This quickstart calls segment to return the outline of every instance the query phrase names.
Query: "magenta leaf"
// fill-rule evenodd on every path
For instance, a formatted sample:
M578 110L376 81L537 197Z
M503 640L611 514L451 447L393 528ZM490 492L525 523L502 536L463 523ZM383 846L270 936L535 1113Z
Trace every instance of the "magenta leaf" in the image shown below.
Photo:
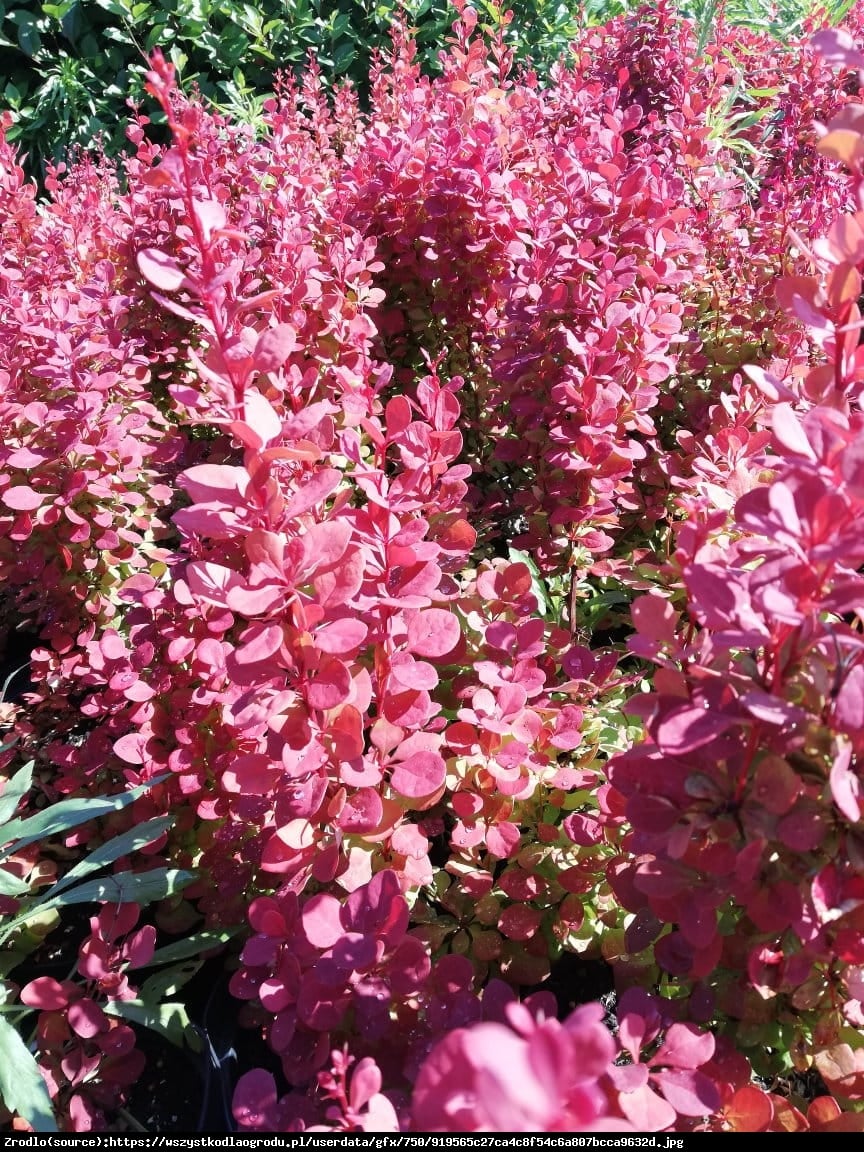
M61 983L50 977L44 976L32 980L21 989L20 999L23 1004L44 1011L56 1011L66 1007L70 999L70 992L75 993L78 989L70 982Z
M232 1113L241 1129L260 1130L264 1131L275 1130L274 1123L278 1098L275 1079L271 1073L261 1069L254 1069L240 1076L235 1087L232 1103Z
M656 743L666 752L673 755L683 755L709 743L726 730L734 723L733 718L706 708L688 704L667 713L656 727Z

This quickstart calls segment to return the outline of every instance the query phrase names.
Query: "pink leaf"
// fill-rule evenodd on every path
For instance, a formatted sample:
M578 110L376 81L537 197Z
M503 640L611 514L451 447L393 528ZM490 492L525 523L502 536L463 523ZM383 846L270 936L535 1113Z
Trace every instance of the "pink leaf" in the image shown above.
M678 1068L694 1069L710 1061L715 1051L715 1042L712 1033L702 1032L690 1024L674 1023L667 1030L663 1043L651 1062L655 1065L667 1065Z
M377 791L370 787L363 787L348 798L337 820L339 828L349 834L361 834L375 831L380 825L383 818L383 803Z
M429 657L441 657L452 651L458 643L461 633L458 619L454 613L441 609L432 608L416 612L408 622L407 642L409 650L417 655Z
M703 1073L681 1067L655 1073L652 1078L666 1099L680 1115L695 1117L707 1117L717 1111L721 1104L720 1094L715 1084Z
M829 778L832 797L840 812L853 824L861 821L862 809L862 783L851 763L851 746L844 743L834 759ZM860 665L854 671L864 671Z
M185 279L185 274L179 265L176 259L159 250L150 248L138 252L137 257L138 268L144 278L152 285L161 291L171 292L179 289Z
M830 64L836 66L843 66L859 70L864 69L864 53L858 48L852 35L846 30L839 28L825 28L816 33L811 40L811 44L824 58Z
M437 753L429 751L421 751L415 753L400 763L394 766L391 777L391 784L394 790L401 795L410 798L421 798L429 796L436 792L444 783L446 772L446 765L442 757Z
M193 198L192 203L193 212L201 227L205 243L209 244L213 232L224 229L226 225L226 216L224 207L218 200L210 199Z
M319 627L315 633L315 645L322 651L334 654L343 654L355 651L366 639L368 632L367 625L360 620L352 617L346 617L328 623Z
M62 984L53 978L45 976L37 978L25 985L20 991L20 999L23 1004L44 1011L55 1011L66 1007L69 1002L70 991L78 991L72 983Z
M431 690L436 687L439 681L438 674L433 666L423 661L417 661L406 653L397 653L391 658L390 669L392 678L401 689Z
M284 641L284 632L282 626L275 624L255 625L244 632L242 636L242 644L235 649L234 658L238 664L245 665L268 661L278 652Z
M353 1110L359 1111L365 1107L375 1095L380 1092L382 1085L382 1077L377 1065L371 1057L364 1057L356 1065L351 1076L349 1100Z
M222 607L227 606L227 596L230 591L242 583L241 577L235 570L218 564L207 562L193 562L187 565L184 575L191 592L200 599Z
M113 746L114 753L122 760L131 764L140 765L144 763L144 758L141 749L141 736L137 733L130 733L118 739Z
M250 480L249 472L243 467L220 464L195 465L180 474L178 481L196 503L211 503L215 501L231 504L239 503L247 491Z
M278 766L271 761L270 757L262 753L250 753L235 757L228 768L222 773L222 783L226 790L243 795L256 796L266 796L276 784L282 774Z
M306 690L306 700L310 707L322 710L334 708L346 701L351 692L351 677L348 667L341 661L333 657L325 656L322 660L313 677L309 679Z
M358 548L353 548L338 564L329 570L316 574L313 583L319 603L323 607L330 609L351 603L362 585L365 571L365 560L363 552Z
M787 403L774 405L771 416L774 435L779 445L789 454L802 456L811 461L815 461L815 454L804 430L791 405Z
M287 502L283 511L283 515L286 520L297 518L318 504L327 499L339 483L342 476L341 472L332 468L323 468L315 472L307 482L297 489Z
M394 995L400 997L408 996L422 988L431 971L431 962L426 945L421 940L408 935L396 950L389 963L390 986Z
M262 333L257 342L253 356L256 369L261 372L274 372L279 370L292 352L301 348L296 339L296 329L288 323L280 323Z
M340 919L342 904L332 895L323 893L312 897L303 907L302 916L303 930L308 940L313 946L325 950L330 948L345 935L345 929Z
M675 1110L671 1105L653 1092L650 1087L644 1086L631 1093L621 1093L618 1099L619 1106L627 1119L633 1124L638 1132L656 1132L672 1127L677 1119Z
M486 833L486 845L489 852L500 859L508 858L514 855L521 839L520 831L517 825L508 821L502 821L491 826Z
M40 507L48 497L48 493L39 493L26 485L18 485L4 490L1 499L8 508L18 511L32 511Z
M700 707L687 704L670 712L657 724L656 742L662 750L673 755L683 755L709 743L732 725L733 721L731 717Z
M244 403L244 410L245 422L260 440L259 446L265 446L280 438L282 434L282 421L269 400L257 390L253 389L246 392Z
M304 572L310 575L320 570L335 566L346 551L352 532L351 525L344 519L321 522L311 525L301 538L304 556Z
M648 594L636 598L632 603L631 610L634 623L640 634L658 642L671 642L674 638L676 625L679 615L665 598L658 595Z

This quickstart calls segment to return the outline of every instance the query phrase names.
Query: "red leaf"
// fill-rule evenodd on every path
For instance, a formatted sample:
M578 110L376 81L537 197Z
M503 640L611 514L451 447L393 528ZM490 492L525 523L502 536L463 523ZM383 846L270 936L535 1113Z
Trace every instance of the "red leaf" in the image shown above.
M745 1084L736 1091L730 1103L723 1108L723 1117L726 1123L733 1131L750 1132L757 1132L766 1130L773 1119L774 1111L770 1097L755 1085Z
M515 904L504 909L498 920L498 930L508 939L516 941L526 941L532 938L537 932L542 921L542 912L538 909L522 904Z
M826 1085L834 1095L851 1100L864 1100L864 1049L853 1050L848 1044L842 1043L834 1046L829 1050L815 1053L814 1062Z
M242 795L259 796L266 796L278 781L282 774L280 768L271 761L270 757L262 753L251 753L236 757L222 775L222 783L226 790Z

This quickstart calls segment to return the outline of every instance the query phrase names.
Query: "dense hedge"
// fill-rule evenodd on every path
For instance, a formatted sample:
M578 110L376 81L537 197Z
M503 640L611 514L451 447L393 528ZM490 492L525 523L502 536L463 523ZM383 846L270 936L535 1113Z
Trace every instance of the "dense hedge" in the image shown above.
M0 153L0 623L5 637L30 634L29 687L0 716L0 1094L17 1127L113 1128L144 1065L143 1028L180 1045L191 1039L185 984L212 957L237 1001L236 1020L268 1046L233 1086L233 1120L244 1131L864 1131L864 1086L864 480L860 303L864 265L864 108L859 102L864 12L780 46L768 34L715 21L711 36L663 3L576 35L569 59L542 77L515 64L505 13L461 5L434 78L423 73L411 33L397 24L391 54L372 63L365 111L350 86L328 90L317 70L279 85L254 130L181 91L171 62L152 53L146 96L166 125L155 139L144 111L130 119L126 158L87 157L47 174L41 202L1 124ZM610 964L617 992L612 1029L600 1003L560 1003L543 987L564 956ZM59 969L39 967L57 943Z

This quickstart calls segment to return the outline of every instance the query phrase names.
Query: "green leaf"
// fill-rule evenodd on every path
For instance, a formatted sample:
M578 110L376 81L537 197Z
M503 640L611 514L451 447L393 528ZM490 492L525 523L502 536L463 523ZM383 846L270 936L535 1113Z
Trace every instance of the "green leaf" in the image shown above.
M157 1005L174 995L192 979L200 970L204 962L202 959L191 958L162 971L155 973L146 979L140 987L138 999L146 1004Z
M29 885L18 877L0 867L0 896L11 897L17 897L29 891Z
M41 37L35 20L29 18L20 22L18 28L18 43L22 51L32 59L38 54L42 46Z
M172 896L196 878L194 873L175 869L157 868L144 873L122 872L104 878L89 881L55 898L53 896L41 904L40 908L92 902L102 902L114 904L135 903L141 906Z
M156 950L149 962L148 967L158 965L173 963L211 950L221 946L244 930L242 925L233 928L216 931L205 930Z
M158 1005L145 1003L139 1000L118 1001L110 1001L104 1008L106 1013L117 1016L155 1031L177 1046L182 1046L187 1029L192 1027L184 1005L178 1002L170 1002Z
M9 845L0 852L0 860L36 841L58 833L67 831L89 821L122 810L143 795L151 788L168 778L168 774L164 774L147 783L115 797L101 798L79 798L59 802L30 817L13 821L7 824L3 831L4 841Z
M550 607L542 577L534 560L529 554L509 546L508 551L509 560L513 563L524 563L528 568L531 574L531 583L532 591L538 602L538 607L541 615L545 617L549 615Z
M174 822L174 816L154 818L101 845L64 875L50 890L48 894L52 899L80 879L151 843L160 837Z
M34 1058L14 1027L0 1015L0 1094L6 1107L13 1113L17 1113L29 1123L35 1132L54 1133L58 1131L47 1087Z
M31 790L34 761L26 763L8 782L0 798L0 838L3 834L2 825L6 824L13 816L23 798Z

